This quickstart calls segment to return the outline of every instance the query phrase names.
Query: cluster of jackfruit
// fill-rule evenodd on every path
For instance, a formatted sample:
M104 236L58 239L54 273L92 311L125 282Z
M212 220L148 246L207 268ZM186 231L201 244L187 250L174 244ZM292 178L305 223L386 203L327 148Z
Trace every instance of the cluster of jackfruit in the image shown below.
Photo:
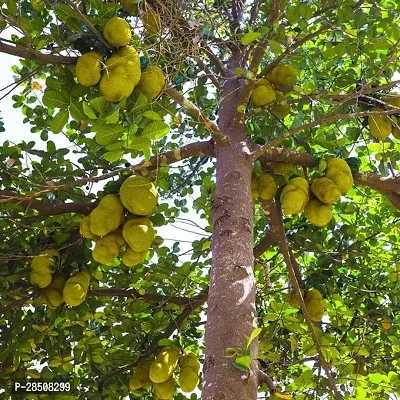
M150 93L152 100L159 95L163 89L165 84L165 76L162 70L157 66L150 65L142 71L140 67L140 59L136 49L128 45L131 39L131 32L129 24L123 19L118 17L113 17L105 23L103 32L106 40L113 46L119 48L105 61L100 53L93 51L84 54L78 58L76 69L76 73L78 81L81 85L89 87L99 84L99 88L101 93L107 101L114 102L118 102L130 96L136 87L141 90Z
M38 256L33 257L31 264L30 280L32 284L38 285L40 288L44 288L50 285L52 281L52 277L53 271L52 266L56 265L54 258L59 257L57 250L49 249L44 251Z
M196 356L192 353L187 353L182 356L176 348L169 347L165 347L157 354L155 361L148 361L141 366L135 371L130 379L129 384L131 390L135 390L152 386L153 391L159 399L168 400L172 400L175 389L175 380L174 373L179 365L180 370L178 380L181 390L188 393L192 392L197 386L199 382L199 376L200 364Z
M324 314L323 298L320 292L316 289L310 289L303 293L304 298L304 302L309 316L312 321L317 322L321 321ZM288 303L295 308L299 308L300 304L295 292L290 292Z
M44 289L41 296L43 303L47 304L51 308L56 308L60 306L64 303L64 299L63 292L65 285L67 279L63 276L60 275L53 277L52 281L49 286Z
M298 214L304 211L306 217L311 224L321 227L327 225L333 216L332 209L332 204L336 201L351 188L354 182L350 168L344 159L332 158L327 161L327 166L324 177L317 178L312 182L310 187L306 179L299 177L293 179L282 189L280 201L285 214Z
M94 260L102 264L110 264L123 248L122 261L126 266L136 266L144 260L155 237L155 232L152 222L147 216L153 212L158 202L158 195L154 184L142 176L133 175L124 181L121 186L119 196L115 194L109 194L103 197L95 209L81 220L80 227L80 234L85 237L96 241L92 254ZM126 210L130 213L126 218Z
M395 116L381 115L375 116L369 116L368 119L370 130L371 135L375 137L380 140L387 138L391 133L396 139L400 139L400 119ZM390 93L388 97L389 98L384 101L388 104L395 107L400 108L400 95L397 93ZM370 111L384 112L385 110L379 107L375 107Z
M75 274L68 278L63 289L63 296L64 300L68 305L73 306L77 306L81 304L86 298L88 289L90 284L90 275L86 272L82 271Z
M251 195L254 200L260 198L264 200L268 200L274 198L277 192L278 187L272 175L266 174L262 174L261 176L257 176L254 172L251 178Z
M257 107L261 107L275 102L271 107L272 112L279 118L283 118L290 113L290 105L286 103L286 97L279 89L283 91L289 91L293 88L293 84L297 78L297 72L291 65L279 65L274 67L266 74L265 78L258 79L255 83L250 98L252 104Z

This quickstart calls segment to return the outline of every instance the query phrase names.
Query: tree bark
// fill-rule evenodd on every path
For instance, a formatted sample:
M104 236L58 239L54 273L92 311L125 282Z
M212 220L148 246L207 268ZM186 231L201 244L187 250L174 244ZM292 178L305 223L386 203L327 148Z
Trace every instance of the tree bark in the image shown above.
M208 302L207 322L205 335L206 351L203 373L202 400L255 400L257 396L257 376L254 362L252 374L247 374L232 366L234 359L226 357L226 348L244 348L247 339L257 324L255 302L255 282L253 274L254 259L253 254L253 204L250 193L250 182L252 170L252 163L247 151L245 127L235 121L235 116L239 98L238 82L231 81L225 84L220 107L219 124L221 131L229 137L229 143L216 148L216 189L213 205L212 264ZM252 359L256 358L258 343L255 339L251 348Z

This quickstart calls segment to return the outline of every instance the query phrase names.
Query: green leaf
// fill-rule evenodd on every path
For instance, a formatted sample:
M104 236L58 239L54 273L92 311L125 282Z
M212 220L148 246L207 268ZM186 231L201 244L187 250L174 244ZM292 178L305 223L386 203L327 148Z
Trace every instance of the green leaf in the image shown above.
M104 153L103 158L112 163L115 162L119 161L123 156L125 154L125 150L114 150L116 151L111 151Z
M142 135L147 137L153 140L161 138L169 133L170 129L168 125L165 122L161 121L154 121L145 127L143 131Z
M53 133L60 133L68 121L69 116L69 112L67 108L66 110L61 110L53 119L50 124L50 129L51 129Z
M254 339L261 333L262 329L263 328L255 328L251 334L247 341L246 348L246 349L249 348L249 347Z
M242 371L247 373L248 371L249 373L249 369L244 366L241 364L234 362L231 364L236 368Z
M75 100L73 101L72 101L69 108L71 116L75 121L83 121L87 119L87 115L84 113L83 108L82 102L78 101L79 100Z
M147 137L137 137L129 143L129 145L127 148L127 150L133 151L132 150L140 151L144 151L150 149L151 145L151 140Z
M62 91L56 90L46 90L43 96L42 100L44 105L51 108L57 108L64 109L68 107L69 103L69 97L67 93L65 91L61 90Z
M247 356L240 356L235 359L235 364L238 364L242 366L248 370L250 370L251 365L251 361L252 361L250 356L246 355Z
M245 34L241 39L241 43L244 45L250 44L252 42L256 40L263 35L261 34L263 33L253 31Z
M147 118L151 120L157 121L162 120L162 117L156 112L150 110L143 113L143 115Z
M91 119L97 119L97 116L92 108L87 102L83 102L82 104L84 113Z
M104 113L106 109L107 102L103 96L100 96L90 100L89 105L92 109L94 111L98 114L96 115L100 115Z
M96 133L95 139L98 144L102 145L106 145L110 144L114 142L122 136L125 130L125 128L119 125L115 124L108 124L110 125L105 125L99 128L98 129Z

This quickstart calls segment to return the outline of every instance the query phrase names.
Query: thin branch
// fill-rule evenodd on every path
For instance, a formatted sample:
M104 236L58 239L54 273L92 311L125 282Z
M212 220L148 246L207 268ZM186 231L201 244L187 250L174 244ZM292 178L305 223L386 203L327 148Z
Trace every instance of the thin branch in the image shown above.
M255 246L253 250L253 254L255 259L259 258L262 254L275 244L276 244L276 242L270 230L265 235L263 239Z
M200 69L204 71L215 86L218 90L222 90L222 85L216 76L202 60L198 57L196 57L195 60Z
M30 60L35 61L41 64L52 64L56 65L61 64L69 64L67 65L75 64L77 60L77 57L72 57L50 54L42 53L38 51L34 50L18 45L14 46L8 45L0 40L0 53L4 53Z
M79 17L85 24L90 30L108 49L112 49L113 47L109 45L109 44L93 25L90 20L89 20L85 14L83 14L75 2L71 0L63 0L68 4L75 10Z
M277 389L272 379L268 374L264 372L260 369L257 370L257 375L259 386L263 385L261 384L266 384L268 388L271 395L275 395L273 394L277 392Z

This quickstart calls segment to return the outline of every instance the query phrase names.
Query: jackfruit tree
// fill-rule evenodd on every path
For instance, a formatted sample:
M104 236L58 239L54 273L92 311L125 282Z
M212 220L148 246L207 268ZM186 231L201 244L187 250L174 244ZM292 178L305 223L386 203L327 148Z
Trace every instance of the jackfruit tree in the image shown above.
M0 66L1 70L0 139L0 399L177 399L229 400L284 399L355 399L386 400L400 398L400 15L397 1L304 0L192 1L177 2L154 0L5 0L0 2ZM15 393L15 383L69 383L64 393Z

